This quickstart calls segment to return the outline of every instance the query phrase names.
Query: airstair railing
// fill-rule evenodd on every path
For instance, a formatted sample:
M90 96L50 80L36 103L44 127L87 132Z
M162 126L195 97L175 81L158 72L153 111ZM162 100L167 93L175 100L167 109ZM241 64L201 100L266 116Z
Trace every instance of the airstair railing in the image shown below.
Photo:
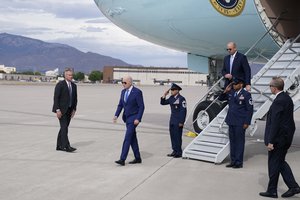
M197 105L203 101L205 99L209 99L210 97L209 93L210 94L214 89L215 91L215 88L218 88L220 83L224 78L225 77L221 77L214 85L210 87L210 88L207 92L196 104L193 109L194 110L196 109ZM217 97L205 108L207 109L203 110L205 112L217 101L219 97ZM192 120L192 125L198 120L200 116L196 116L198 117L194 119L196 120ZM185 128L189 130L191 129L187 127L186 127Z
M271 30L278 32L276 29L273 29L278 23L281 16L287 12L281 12L281 14L277 17L275 21L269 29L251 46L245 54L246 55L247 55L262 41ZM211 98L210 97L210 93L218 87L219 87L220 82L224 79L223 75L206 93L195 105L193 110L205 99ZM203 110L205 112L217 101L219 97L217 97L205 108L207 109ZM267 58L262 55L262 53L255 52L259 55L255 58L255 60L259 58L259 57L263 57L264 59L268 60ZM198 115L195 119L192 119L192 126L193 128L193 124L202 116ZM264 92L262 93L258 90L256 88L252 88L255 90L261 93L261 95L264 95ZM190 127L185 126L186 129L192 131ZM220 129L221 129L223 125L225 120L221 123ZM186 122L188 119L187 117L187 119ZM254 62L253 60L252 62Z
M278 30L277 32L275 28L275 30L273 29L276 25L277 27L278 21L279 23L279 18L282 17L280 16L286 12L282 12L276 19L274 23L272 25L267 31L267 32L262 35L264 36L260 36L262 37L258 39L248 50L245 54L245 55L249 55L247 54L252 51L257 45L261 40L262 42L262 40L272 29L278 33Z

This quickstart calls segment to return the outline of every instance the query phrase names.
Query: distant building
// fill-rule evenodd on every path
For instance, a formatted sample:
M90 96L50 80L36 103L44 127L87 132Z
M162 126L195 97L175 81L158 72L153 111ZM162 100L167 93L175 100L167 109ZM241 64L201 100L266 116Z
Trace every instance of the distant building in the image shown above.
M160 85L167 84L174 82L183 85L201 85L206 84L207 80L207 74L202 73L193 71L187 68L183 68L153 67L133 67L111 66L105 66L103 69L103 83L120 83L122 78L127 75L130 75L133 79L133 81L137 84L147 85L160 84Z
M37 75L33 75L15 74L10 74L0 73L0 80L13 81L22 81L39 82L47 82L55 80L57 78L50 76Z
M14 67L7 67L4 65L0 65L0 71L4 71L4 72L9 74L15 72L16 72L16 68Z
M59 69L57 68L53 70L46 71L45 74L47 76L55 77L59 75Z

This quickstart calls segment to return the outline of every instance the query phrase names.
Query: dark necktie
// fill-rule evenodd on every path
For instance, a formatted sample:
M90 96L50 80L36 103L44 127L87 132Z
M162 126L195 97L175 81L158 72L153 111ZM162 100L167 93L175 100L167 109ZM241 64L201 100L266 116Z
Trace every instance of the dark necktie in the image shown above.
M72 105L72 87L70 82L68 82L68 87L70 99L69 100L69 107L73 106Z

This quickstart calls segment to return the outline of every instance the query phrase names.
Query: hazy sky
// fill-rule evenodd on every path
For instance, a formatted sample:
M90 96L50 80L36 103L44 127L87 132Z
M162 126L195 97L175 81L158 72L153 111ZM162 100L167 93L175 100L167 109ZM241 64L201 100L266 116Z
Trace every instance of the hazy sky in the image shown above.
M105 18L97 7L93 0L69 0L65 1L59 0L1 0L0 9L0 22L1 32L26 36L49 42L55 42L67 44L85 52L89 51L98 53L121 59L131 64L140 64L146 66L161 66L182 67L187 66L185 53L172 50L152 44L137 38L122 30L113 24L106 18Z

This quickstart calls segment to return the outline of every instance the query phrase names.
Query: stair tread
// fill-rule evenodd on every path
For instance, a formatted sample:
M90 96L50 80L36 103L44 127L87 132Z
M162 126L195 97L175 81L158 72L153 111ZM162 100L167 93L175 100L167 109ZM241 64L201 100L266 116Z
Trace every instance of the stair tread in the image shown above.
M271 102L269 98L274 96L269 89L269 85L272 77L279 75L285 80L290 78L290 74L291 74L297 70L300 64L300 43L293 43L289 49L286 48L292 43L288 40L282 47L265 66L253 78L252 89L251 93L253 98L254 106L254 110L253 114L262 115L264 114L265 110L260 110L264 107L268 106L270 102ZM216 119L211 122L206 129L203 130L201 134L196 137L192 142L184 151L184 156L194 159L209 161L213 162L218 163L222 162L229 153L229 149L228 126L226 123L223 123L227 113L227 110L223 109Z
M203 145L212 147L216 147L221 148L225 146L227 144L225 143L214 143L207 141L198 141L193 144L199 145Z

